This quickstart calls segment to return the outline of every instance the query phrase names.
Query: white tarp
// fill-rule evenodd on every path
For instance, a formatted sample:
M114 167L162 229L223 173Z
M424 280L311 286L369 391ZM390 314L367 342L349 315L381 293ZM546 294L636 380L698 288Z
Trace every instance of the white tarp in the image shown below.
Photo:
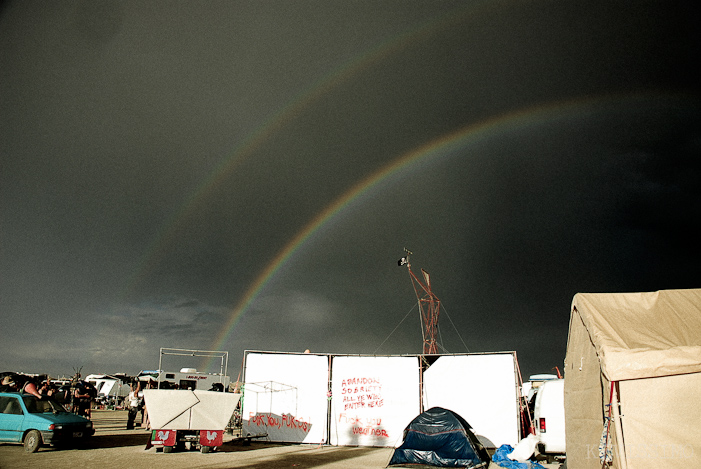
M424 408L441 407L454 411L462 417L473 427L473 431L486 447L496 448L504 444L515 446L519 440L519 426L518 389L515 357L513 353L495 353L490 354L448 355L440 356L424 373Z
M269 441L316 443L325 443L327 427L328 355L265 353L250 352L246 355L244 392L242 417L244 434L256 435L266 433Z
M332 364L332 379L331 428L330 443L334 445L393 446L401 440L403 431L410 421L420 413L419 390L420 367L417 357L342 357L334 356Z
M209 391L170 390L146 389L144 393L145 404L147 409L151 426L154 429L185 430L224 430L228 423L239 401L241 395L237 393L229 393Z

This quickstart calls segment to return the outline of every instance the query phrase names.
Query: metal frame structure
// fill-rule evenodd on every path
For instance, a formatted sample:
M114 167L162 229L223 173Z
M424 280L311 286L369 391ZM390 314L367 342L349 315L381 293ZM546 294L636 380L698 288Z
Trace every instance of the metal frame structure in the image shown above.
M223 377L227 376L228 362L228 351L218 351L196 350L187 349L165 348L161 347L159 356L158 377L158 389L160 389L161 377L163 371L162 360L164 355L173 355L199 357L216 358L221 358L219 378L221 383Z
M294 415L297 415L298 410L297 406L298 400L298 389L297 387L274 381L264 381L260 382L246 383L244 388L245 392L249 393L251 392L256 393L256 413L258 413L258 405L261 400L257 397L262 394L269 394L269 409L273 409L273 398L275 393L290 392L294 393L294 400L295 404Z
M431 290L430 278L429 274L425 270L421 269L424 281L423 283L412 271L409 259L411 252L405 248L406 256L399 261L399 266L406 265L412 281L412 285L416 294L422 322L423 354L433 355L438 353L436 337L438 330L438 319L440 311L440 301L436 295Z

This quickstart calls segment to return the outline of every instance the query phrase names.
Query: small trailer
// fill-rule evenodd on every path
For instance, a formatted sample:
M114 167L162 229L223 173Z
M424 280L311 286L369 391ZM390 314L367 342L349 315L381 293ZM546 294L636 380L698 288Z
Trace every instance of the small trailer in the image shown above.
M164 453L169 453L176 449L185 448L187 443L191 448L197 448L203 453L207 453L222 445L225 429L241 398L241 394L235 393L211 391L146 389L144 393L145 402L152 430L151 439L147 447L162 448Z
M143 391L146 410L148 414L152 432L147 448L154 446L168 453L187 446L198 449L203 453L207 453L222 445L225 430L242 396L240 393L225 392L229 385L229 378L226 373L228 364L228 352L167 348L160 348L158 371L140 373L139 380L156 381L157 389L150 388ZM216 374L201 373L192 368L183 368L178 372L163 372L163 356L178 356L185 357L189 360L198 357L220 360L220 372ZM208 388L219 390L204 390Z

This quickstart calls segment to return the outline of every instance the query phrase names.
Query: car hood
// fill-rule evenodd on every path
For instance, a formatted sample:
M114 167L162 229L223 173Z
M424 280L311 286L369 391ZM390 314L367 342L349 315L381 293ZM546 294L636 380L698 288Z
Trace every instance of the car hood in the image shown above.
M39 422L47 422L55 424L87 424L89 420L75 414L69 413L61 413L57 414L49 413L36 413L32 414L28 414L25 419L27 419Z

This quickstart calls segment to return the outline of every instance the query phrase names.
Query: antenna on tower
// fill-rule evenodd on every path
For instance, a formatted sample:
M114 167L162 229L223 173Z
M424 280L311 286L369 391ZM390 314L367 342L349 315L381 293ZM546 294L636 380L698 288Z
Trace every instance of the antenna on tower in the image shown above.
M409 259L412 252L404 248L406 255L397 262L399 266L406 265L412 282L419 306L422 322L423 354L437 354L437 345L436 338L438 326L438 319L440 308L440 301L431 290L430 279L429 273L421 269L424 283L413 273Z
M399 266L408 265L409 263L409 256L414 253L405 248L404 249L406 256L399 259L398 264Z

